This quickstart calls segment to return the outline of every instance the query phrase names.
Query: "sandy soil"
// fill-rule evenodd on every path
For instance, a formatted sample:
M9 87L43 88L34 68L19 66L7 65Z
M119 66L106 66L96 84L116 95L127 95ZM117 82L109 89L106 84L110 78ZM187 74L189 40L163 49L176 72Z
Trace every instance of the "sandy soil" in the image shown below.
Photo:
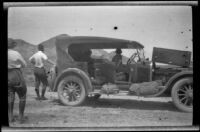
M21 124L17 121L9 125L12 127L116 127L127 126L125 127L134 126L181 126L192 125L192 120L193 116L192 113L186 113L178 111L172 103L170 98L166 97L152 98L146 98L134 96L126 96L122 94L121 96L103 95L98 101L90 101L83 105L74 107L66 106L62 105L59 101L56 92L46 92L46 96L49 100L41 101L36 101L35 98L36 96L33 87L28 87L27 100L25 114L28 118L27 122ZM14 114L17 118L18 114L18 97L16 96L14 111Z

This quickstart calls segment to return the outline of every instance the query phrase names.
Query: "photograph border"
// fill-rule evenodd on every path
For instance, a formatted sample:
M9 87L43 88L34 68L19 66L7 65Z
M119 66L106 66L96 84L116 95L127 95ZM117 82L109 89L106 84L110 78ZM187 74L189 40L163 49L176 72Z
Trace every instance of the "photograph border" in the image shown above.
M199 31L198 32L197 24L199 24L199 22L197 22L198 9L198 1L135 1L129 2L131 1L120 1L122 2L116 1L113 2L3 2L3 9L4 7L3 14L3 22L4 27L3 34L3 42L7 44L8 32L7 26L8 18L8 8L13 7L34 7L41 6L39 7L50 6L191 6L192 8L192 15L193 35L193 45L198 43L200 41L196 39L200 36L197 36ZM134 130L132 131L142 130L146 131L147 130L166 130L199 130L199 125L198 118L200 114L195 110L199 107L199 103L198 105L194 106L193 121L193 126L169 126L153 127L155 126L149 127L134 127L136 126L130 127L64 127L60 128L56 127L48 128L50 127L35 128L29 127L31 128L16 128L12 128L8 127L7 122L8 124L8 118L7 120L3 118L3 124L2 131L9 131L13 130L18 131L30 130L41 131L62 131L60 130L69 131L87 131L96 130L111 131L116 130L121 131ZM7 46L3 45L6 46L1 49L2 50L6 53L7 53ZM7 102L3 102L3 106L7 107ZM5 98L3 100L7 99L7 95L8 94L4 94ZM194 95L197 97L193 97L197 99L198 99L198 95ZM5 92L6 93L8 89L4 88ZM4 109L3 112L7 112L7 109ZM199 93L199 91L195 91L194 93ZM7 60L5 57L5 62L7 62ZM5 71L5 76L7 76L7 74ZM7 69L7 66L3 67ZM198 60L196 57L193 58ZM193 49L198 50L193 47ZM194 52L194 57L195 55L195 51ZM2 81L3 82L7 80ZM3 56L6 57L8 56Z

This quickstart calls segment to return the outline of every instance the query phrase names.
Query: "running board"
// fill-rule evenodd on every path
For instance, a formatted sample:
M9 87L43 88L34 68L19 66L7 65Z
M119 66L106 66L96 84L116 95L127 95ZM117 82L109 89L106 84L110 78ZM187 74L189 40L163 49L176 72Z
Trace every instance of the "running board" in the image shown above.
M151 98L152 97L157 97L164 93L164 92L166 89L166 87L164 86L160 86L158 87L162 88L162 90L155 94L149 95L139 95L139 97ZM127 95L132 96L138 96L135 94L130 94L128 90L120 90L119 93L115 94L110 94L110 95L125 96ZM90 95L102 94L107 95L105 93L101 93L101 90L99 89L95 89L94 91L89 94Z

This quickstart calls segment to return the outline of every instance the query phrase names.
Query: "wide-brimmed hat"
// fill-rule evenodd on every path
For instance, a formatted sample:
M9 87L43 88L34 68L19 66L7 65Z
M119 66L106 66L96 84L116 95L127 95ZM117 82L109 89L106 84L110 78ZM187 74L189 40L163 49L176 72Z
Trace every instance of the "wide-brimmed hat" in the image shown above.
M12 39L8 39L8 49L12 49L12 48L16 47L17 43Z

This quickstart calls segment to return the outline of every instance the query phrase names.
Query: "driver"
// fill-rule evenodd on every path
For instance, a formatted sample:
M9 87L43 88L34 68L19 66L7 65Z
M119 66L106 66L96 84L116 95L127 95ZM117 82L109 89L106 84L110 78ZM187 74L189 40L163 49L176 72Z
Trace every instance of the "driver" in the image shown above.
M112 62L115 62L116 66L120 66L118 65L122 64L122 55L121 54L122 52L120 48L117 48L115 52L116 52L116 55L112 58Z

